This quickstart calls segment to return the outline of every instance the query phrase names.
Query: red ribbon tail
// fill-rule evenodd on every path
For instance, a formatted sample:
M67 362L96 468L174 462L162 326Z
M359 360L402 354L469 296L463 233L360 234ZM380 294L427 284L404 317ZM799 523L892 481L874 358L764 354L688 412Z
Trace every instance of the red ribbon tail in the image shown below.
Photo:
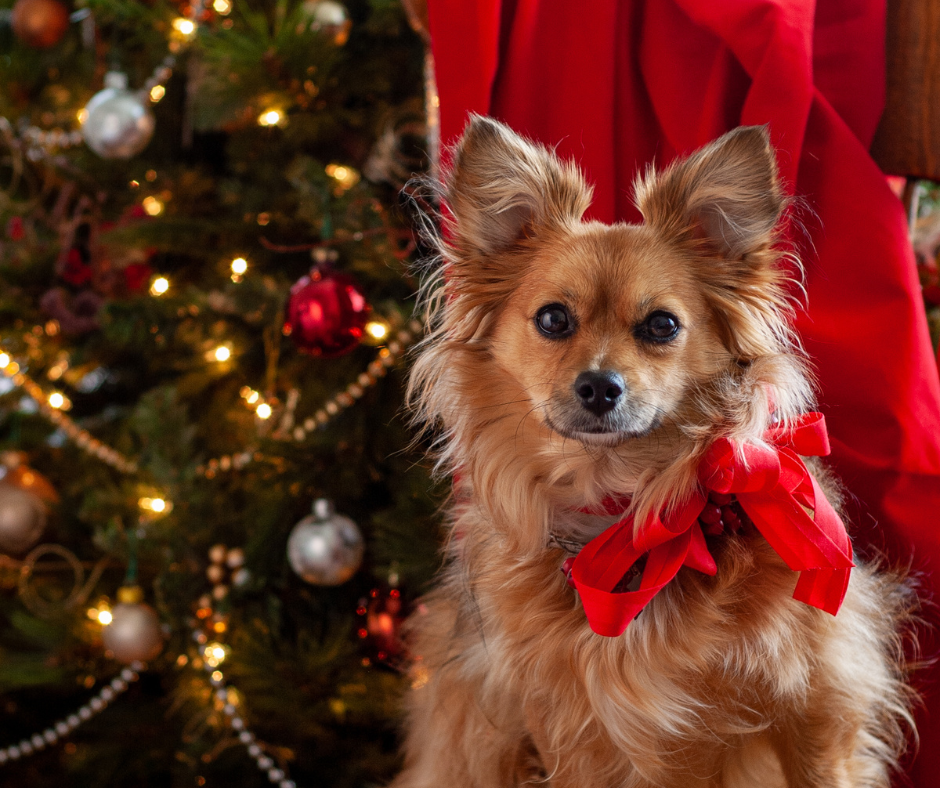
M797 600L818 608L833 615L837 614L845 597L850 577L850 569L840 568L836 569L822 569L806 570L801 573L793 596Z
M692 529L649 552L638 591L615 593L611 590L640 555L631 542L613 562L617 569L611 572L611 563L593 560L603 547L622 534L610 532L624 530L623 526L613 526L591 542L578 554L572 566L571 577L580 597L590 627L597 634L608 637L620 636L629 624L650 601L677 573L685 561L692 539Z

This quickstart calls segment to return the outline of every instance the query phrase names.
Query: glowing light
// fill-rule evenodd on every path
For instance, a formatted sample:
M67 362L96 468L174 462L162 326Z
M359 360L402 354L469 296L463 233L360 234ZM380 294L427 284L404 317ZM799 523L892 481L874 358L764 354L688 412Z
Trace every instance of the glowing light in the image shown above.
M284 114L280 111L275 109L271 109L264 112L259 116L258 121L259 125L267 127L281 125L284 121Z
M155 85L150 91L150 99L152 103L157 103L164 97L166 92L165 88L161 85Z
M14 361L8 364L4 369L4 373L9 376L14 376L19 372L20 368L19 364Z
M87 110L83 108L77 112L76 117L79 124L83 125L87 119L88 115Z
M372 321L366 324L365 329L372 337L378 340L385 338L389 332L389 327L383 323L375 321Z
M222 345L216 348L213 354L216 361L223 362L228 360L231 356L231 351L229 347Z
M329 165L325 168L327 173L327 174L336 179L341 181L345 180L349 177L350 171L347 167L340 165Z
M53 408L60 409L64 406L65 402L65 398L60 392L54 392L48 396L48 402Z
M272 414L272 408L267 403L262 403L257 407L256 412L257 416L262 419L268 419Z
M223 680L223 675L221 671L216 670L211 674L211 678L215 681L219 682Z
M168 291L170 284L168 280L164 277L157 277L152 283L150 287L150 293L155 296L162 295Z
M172 508L171 503L164 499L157 497L158 498L141 497L138 502L139 507L144 510L160 514L169 512Z
M5 353L0 353L0 367L5 367L9 365L11 360L10 356Z
M112 622L113 618L111 612L108 610L100 610L97 614L97 620L103 625L107 626Z
M218 642L211 642L206 645L203 650L203 654L206 664L214 668L219 666L225 659L227 655L227 648Z
M145 212L150 216L159 216L163 211L165 206L161 200L153 196L148 196L141 202Z
M337 182L338 187L344 190L348 189L355 185L360 180L360 176L358 172L352 168L337 164L330 164L325 167L326 174Z
M240 275L244 274L247 270L248 265L247 261L243 258L240 257L233 260L231 264L231 269L234 274Z
M246 397L247 402L250 404L254 404L259 401L260 396L259 392L255 391L251 391Z
M232 4L231 0L214 0L212 8L221 15L228 15L232 9Z
M176 18L172 24L174 29L184 36L190 36L195 32L196 26L194 22L188 19L182 18Z

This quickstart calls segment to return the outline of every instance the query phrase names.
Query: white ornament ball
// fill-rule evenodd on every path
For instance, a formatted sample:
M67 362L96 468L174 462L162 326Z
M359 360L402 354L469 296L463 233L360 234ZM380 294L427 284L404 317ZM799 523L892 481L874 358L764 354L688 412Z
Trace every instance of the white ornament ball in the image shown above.
M158 614L149 606L142 603L119 603L111 609L112 621L102 630L102 640L109 655L120 662L128 664L138 661L149 661L158 655L163 649L163 637Z
M33 493L6 482L0 481L0 552L15 554L25 553L41 538L46 522L46 514L45 507L41 499Z
M141 152L150 141L154 133L155 121L145 94L127 89L127 76L120 72L109 72L105 78L105 88L94 95L85 108L85 117L82 127L82 135L88 147L104 159L128 159Z
M323 498L314 502L313 513L297 523L289 536L287 548L288 560L293 570L304 580L315 585L332 586L344 583L353 576L361 564L364 551L364 542L358 527L351 519L335 513L331 503Z

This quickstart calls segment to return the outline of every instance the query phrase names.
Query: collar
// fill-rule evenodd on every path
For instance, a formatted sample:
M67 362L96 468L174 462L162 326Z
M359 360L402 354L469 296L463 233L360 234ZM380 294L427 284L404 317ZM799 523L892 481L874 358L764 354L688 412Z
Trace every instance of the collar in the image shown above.
M764 436L765 444L735 443L726 438L718 438L705 453L698 468L699 487L687 501L671 512L651 515L639 528L629 513L583 547L570 565L570 581L578 591L592 631L610 637L621 635L644 606L673 579L683 565L712 576L718 568L706 544L701 522L707 522L709 497L734 495L739 507L791 569L800 573L793 598L835 615L843 602L853 564L851 543L842 522L799 456L826 456L830 451L823 414L807 413L790 428L774 426ZM638 589L623 591L621 581L644 556Z

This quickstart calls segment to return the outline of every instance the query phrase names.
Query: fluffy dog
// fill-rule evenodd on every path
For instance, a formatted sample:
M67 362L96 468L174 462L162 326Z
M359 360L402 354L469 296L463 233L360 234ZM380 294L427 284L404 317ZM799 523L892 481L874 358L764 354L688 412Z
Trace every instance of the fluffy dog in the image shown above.
M825 603L794 600L801 575L783 560L744 492L725 495L703 481L702 468L720 443L738 473L751 473L756 458L795 456L782 446L812 405L806 360L790 327L790 290L800 262L780 249L779 230L786 208L767 131L756 127L737 129L660 173L649 171L635 186L643 223L608 225L581 220L592 194L576 167L492 120L476 117L467 126L445 187L447 217L437 265L423 291L433 315L431 334L419 349L408 392L418 421L439 427L438 469L455 476L444 576L410 621L413 687L409 695L404 768L393 788L502 788L540 782L559 788L823 787L887 786L911 723L899 637L911 600L902 583L860 565L848 573L852 553L837 514L838 490L814 461L792 460L797 476L808 466L796 515L820 522L828 511L845 541L843 565L819 574L838 598ZM637 555L664 542L684 517L679 558L685 565L659 591L651 569L655 548L628 567L607 566L606 597L647 593L648 604L603 637L586 618L589 588L565 576L572 558L615 523Z

